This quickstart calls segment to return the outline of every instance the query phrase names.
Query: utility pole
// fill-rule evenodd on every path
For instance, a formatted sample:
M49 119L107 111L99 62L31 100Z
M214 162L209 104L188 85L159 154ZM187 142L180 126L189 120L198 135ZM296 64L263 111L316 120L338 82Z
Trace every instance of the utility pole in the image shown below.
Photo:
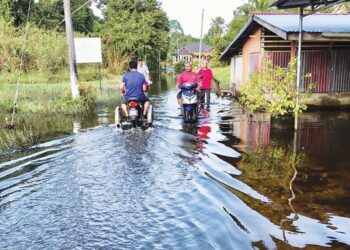
M203 28L204 11L204 10L203 8L202 10L201 25L200 43L199 46L199 57L198 68L202 67L201 66L201 60L202 44Z
M76 59L74 43L74 38L72 22L71 15L71 9L70 0L64 0L64 9L65 19L66 33L68 46L69 58L70 80L72 97L75 99L80 97L79 89L78 76Z
M300 104L300 102L299 97L298 97L300 90L299 90L301 83L301 63L302 49L303 29L303 17L304 19L303 7L300 7L299 24L299 31L298 46L297 65L297 71L296 90L297 94L296 99L296 104L298 108ZM295 114L294 129L297 130L298 130L298 113L296 112Z

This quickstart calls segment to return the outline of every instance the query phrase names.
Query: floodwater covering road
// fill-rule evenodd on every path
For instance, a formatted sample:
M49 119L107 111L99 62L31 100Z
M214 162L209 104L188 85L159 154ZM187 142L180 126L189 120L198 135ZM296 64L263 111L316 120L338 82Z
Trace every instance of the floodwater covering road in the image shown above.
M233 106L232 100L214 97L210 111L202 111L198 123L193 125L183 124L175 104L176 89L168 87L172 82L155 81L150 97L156 111L155 127L146 131L138 130L120 132L112 125L113 111L105 112L97 117L102 126L41 144L26 153L0 161L0 249L286 249L310 247L314 249L332 247L336 249L344 249L350 247L349 179L350 175L350 112L322 112L306 113L301 117L299 133L294 134L287 122L274 121L266 114L251 114Z

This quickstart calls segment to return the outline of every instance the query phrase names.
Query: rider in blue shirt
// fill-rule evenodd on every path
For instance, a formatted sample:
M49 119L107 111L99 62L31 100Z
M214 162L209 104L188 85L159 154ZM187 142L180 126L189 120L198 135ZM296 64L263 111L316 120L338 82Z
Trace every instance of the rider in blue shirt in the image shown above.
M143 115L146 116L148 109L149 105L149 101L148 97L147 97L144 92L148 89L148 84L146 80L144 75L138 72L137 71L137 62L132 60L129 64L129 72L125 73L125 74L122 79L122 81L120 85L121 92L125 94L124 95L122 99L122 108L126 117L128 117L127 107L126 105L129 99L136 99L143 103L144 105Z

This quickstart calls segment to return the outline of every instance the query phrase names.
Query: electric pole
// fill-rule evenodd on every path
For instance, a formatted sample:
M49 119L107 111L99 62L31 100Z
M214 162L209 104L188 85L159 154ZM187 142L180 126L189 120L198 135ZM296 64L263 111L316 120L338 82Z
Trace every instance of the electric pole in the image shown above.
M204 9L202 9L201 25L200 43L199 46L199 56L198 67L200 70L201 66L201 61L202 45L203 29L203 25L204 13Z
M70 0L64 0L64 8L65 20L66 32L68 47L69 58L70 80L72 97L75 99L80 97L79 89L78 76L76 59L74 43L74 38L72 22L71 15L71 9Z

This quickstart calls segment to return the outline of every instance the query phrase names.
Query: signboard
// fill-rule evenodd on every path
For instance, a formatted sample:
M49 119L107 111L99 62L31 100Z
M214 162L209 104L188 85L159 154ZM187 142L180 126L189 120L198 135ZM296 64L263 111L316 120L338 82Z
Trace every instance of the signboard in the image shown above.
M102 63L101 41L101 40L98 36L97 38L75 38L74 41L75 45L76 59L77 63Z

